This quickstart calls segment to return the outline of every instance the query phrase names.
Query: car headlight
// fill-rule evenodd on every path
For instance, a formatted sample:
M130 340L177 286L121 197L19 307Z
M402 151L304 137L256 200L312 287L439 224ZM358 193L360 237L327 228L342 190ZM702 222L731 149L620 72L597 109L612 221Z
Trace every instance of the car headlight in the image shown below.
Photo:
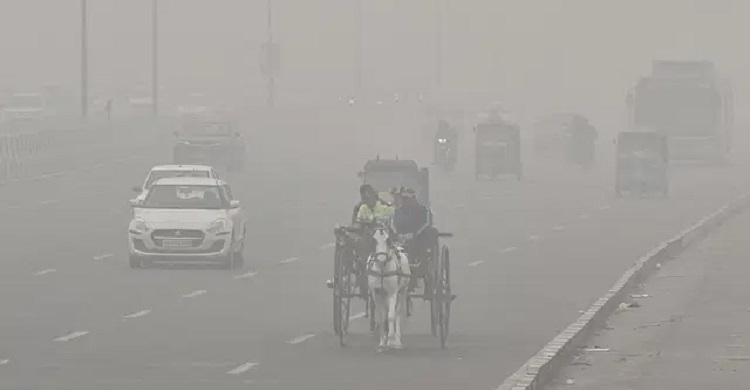
M208 234L215 235L222 233L225 233L228 229L228 220L221 218L211 222L206 230Z
M133 226L130 232L136 234L142 234L148 232L151 228L149 224L144 220L140 219L138 219L134 221Z

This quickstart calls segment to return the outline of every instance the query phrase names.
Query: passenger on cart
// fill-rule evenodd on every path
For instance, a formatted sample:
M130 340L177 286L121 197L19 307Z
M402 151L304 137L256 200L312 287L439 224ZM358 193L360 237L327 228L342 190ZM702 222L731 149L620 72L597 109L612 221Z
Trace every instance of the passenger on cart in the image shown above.
M380 223L387 224L387 221L393 216L394 210L388 203L380 199L376 190L370 184L364 184L360 186L361 202L355 207L352 220L354 250L356 255L355 267L361 271L365 268L367 260L374 250L374 243L367 237L373 233L372 228L373 224Z
M416 194L414 190L407 188L400 193L401 203L400 207L396 209L392 221L392 230L399 236L399 241L403 242L411 264L415 268L416 274L424 270L425 263L429 258L428 250L436 247L438 242L438 231L433 227L432 220L432 213L429 207L422 204L416 199ZM415 281L419 278L412 278L412 288L416 287Z

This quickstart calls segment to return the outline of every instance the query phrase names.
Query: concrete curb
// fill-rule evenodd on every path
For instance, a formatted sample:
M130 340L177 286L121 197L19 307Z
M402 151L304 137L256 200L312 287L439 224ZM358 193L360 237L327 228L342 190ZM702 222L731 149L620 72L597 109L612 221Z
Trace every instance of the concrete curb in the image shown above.
M671 239L662 243L656 248L635 262L634 266L627 270L616 283L583 314L499 386L496 390L540 390L553 379L593 333L603 328L607 319L630 292L654 271L656 264L673 258L684 252L688 247L704 238L710 233L750 204L750 195L745 195L736 201L719 209Z

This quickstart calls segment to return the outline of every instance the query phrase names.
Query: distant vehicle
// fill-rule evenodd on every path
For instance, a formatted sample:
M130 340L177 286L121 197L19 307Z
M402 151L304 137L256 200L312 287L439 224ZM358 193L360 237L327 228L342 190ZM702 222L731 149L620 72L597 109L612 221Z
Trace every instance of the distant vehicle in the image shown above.
M520 127L512 122L484 122L475 127L475 156L476 160L475 173L476 181L486 177L492 180L498 179L504 175L514 175L520 181L522 177L521 142Z
M222 168L232 172L239 172L244 168L245 148L244 138L239 133L234 131L230 123L223 121L196 121L187 121L181 132L175 132L176 142L173 149L173 163L178 164L192 164L209 165Z
M670 157L675 161L719 162L725 160L729 152L734 124L733 92L730 83L719 75L711 61L653 61L650 75L641 78L628 93L626 102L629 128L635 130L646 128L668 136L670 145Z
M134 199L129 202L134 209L133 218L128 227L129 261L131 268L141 268L150 264L165 263L202 263L217 264L229 269L244 265L243 250L244 246L246 218L238 200L233 199L229 186L225 181L208 178L183 177L159 179L153 184L143 202L138 202Z
M162 165L158 166L154 166L146 177L141 187L133 187L133 191L140 194L135 198L138 202L142 202L148 194L148 191L157 180L165 178L178 177L192 177L220 179L219 175L211 166L201 165Z
M420 168L414 160L388 159L382 159L378 156L375 160L367 160L362 171L358 172L358 176L362 179L362 183L371 185L375 190L379 192L382 198L390 198L389 189L401 187L411 188L415 190L417 199L422 203L426 205L430 205L430 194L429 169L425 167Z
M2 116L5 121L40 121L46 119L46 104L43 95L38 93L19 93L11 95L2 108Z
M616 142L617 148L615 192L619 198L625 193L643 196L648 194L657 193L667 197L669 190L668 166L669 162L668 137L654 132L644 131L619 132Z

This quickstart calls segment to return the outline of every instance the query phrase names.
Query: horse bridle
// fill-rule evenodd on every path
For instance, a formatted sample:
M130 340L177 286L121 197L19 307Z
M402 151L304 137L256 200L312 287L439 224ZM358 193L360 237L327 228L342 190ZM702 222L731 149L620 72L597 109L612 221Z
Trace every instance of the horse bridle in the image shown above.
M375 252L371 255L369 263L378 262L381 269L379 273L371 270L369 266L367 268L367 274L371 276L376 276L381 278L381 282L386 277L398 276L400 281L400 277L410 277L410 275L403 273L400 269L395 271L383 272L384 265L395 258L400 258L401 254L395 249L390 237L387 240L387 244L388 252ZM375 230L375 232L384 232L386 228L380 227ZM384 256L385 260L377 260L380 256Z

